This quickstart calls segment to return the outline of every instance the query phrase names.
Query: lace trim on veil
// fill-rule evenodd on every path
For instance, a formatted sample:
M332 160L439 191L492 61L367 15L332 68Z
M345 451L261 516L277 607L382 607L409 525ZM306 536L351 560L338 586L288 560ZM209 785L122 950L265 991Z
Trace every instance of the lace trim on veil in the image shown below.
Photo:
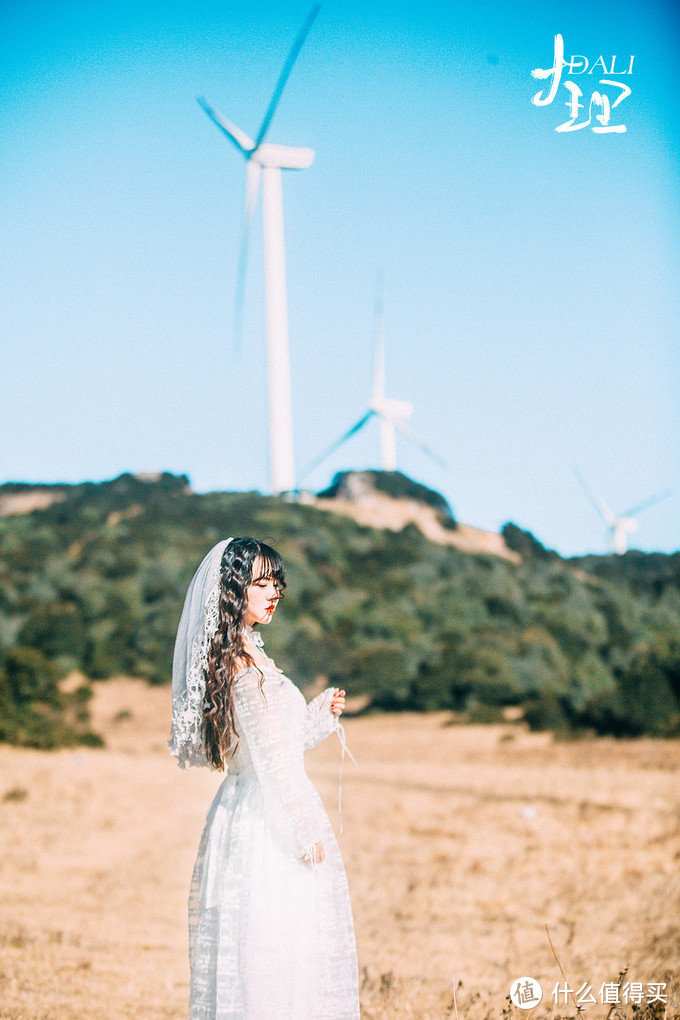
M179 703L173 707L172 728L172 737L168 743L171 753L178 758L179 767L183 769L188 765L207 765L207 760L202 733L202 723L205 700L205 670L207 666L209 647L211 641L218 628L219 616L219 594L220 590L218 585L209 595L205 608L205 624L201 632L195 636L192 645L190 660L186 674L186 688Z
M221 563L223 554L231 539L218 542L208 553L199 566L188 588L178 629L173 657L173 702L171 739L167 742L171 753L177 757L180 769L193 765L208 765L202 730L205 699L205 677L210 643L219 626L219 599L221 587Z

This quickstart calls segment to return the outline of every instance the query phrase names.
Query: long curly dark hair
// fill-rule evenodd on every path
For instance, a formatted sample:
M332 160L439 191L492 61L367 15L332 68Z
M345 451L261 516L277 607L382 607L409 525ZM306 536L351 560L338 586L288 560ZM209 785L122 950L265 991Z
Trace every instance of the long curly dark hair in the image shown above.
M244 668L255 666L252 656L246 651L244 641L248 588L254 581L273 578L281 598L285 587L285 568L280 555L271 547L252 538L243 537L230 540L224 552L221 563L221 580L218 628L209 646L207 666L205 672L205 703L202 722L204 742L209 763L220 772L224 770L226 760L234 751L238 742L233 709L233 683L238 672ZM257 565L257 577L252 576Z

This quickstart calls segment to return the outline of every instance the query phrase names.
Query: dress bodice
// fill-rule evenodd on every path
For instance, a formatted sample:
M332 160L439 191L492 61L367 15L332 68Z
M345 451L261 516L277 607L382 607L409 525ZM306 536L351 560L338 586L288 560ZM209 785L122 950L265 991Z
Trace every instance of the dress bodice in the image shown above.
M249 735L245 740L237 721L238 742L228 763L228 772L244 776L255 771L255 762L259 759L266 770L271 763L270 758L283 754L293 763L297 763L303 769L303 759L306 704L304 697L297 687L270 661L267 667L250 667L237 674L234 683L234 712L236 719L244 724L243 728ZM249 723L256 720L258 724L256 728Z

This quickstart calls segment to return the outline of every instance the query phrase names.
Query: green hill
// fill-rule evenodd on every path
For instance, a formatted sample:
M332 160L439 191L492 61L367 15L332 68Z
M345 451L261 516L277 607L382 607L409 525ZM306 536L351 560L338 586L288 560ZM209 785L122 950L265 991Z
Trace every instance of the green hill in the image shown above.
M95 681L123 673L168 683L174 634L187 584L205 551L223 536L252 534L278 547L288 566L288 590L266 644L280 666L302 687L322 676L381 709L449 709L476 720L498 718L504 706L520 706L531 725L568 731L586 730L624 735L680 733L680 555L643 554L563 560L512 523L503 530L507 544L522 555L519 565L492 555L472 555L429 541L412 525L397 533L369 528L312 506L249 493L192 494L186 478L164 475L148 479L125 475L106 483L69 486L0 485L0 586L0 739L50 746L67 741L97 740L87 729L87 686L65 696L57 680L76 668Z

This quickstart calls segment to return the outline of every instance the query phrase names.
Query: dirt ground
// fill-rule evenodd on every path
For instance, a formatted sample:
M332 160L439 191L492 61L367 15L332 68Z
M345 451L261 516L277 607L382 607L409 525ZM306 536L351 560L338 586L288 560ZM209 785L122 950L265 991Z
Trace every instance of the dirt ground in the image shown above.
M554 1002L553 989L566 981L585 1000L585 1020L636 1012L610 1005L613 983L627 966L621 986L642 1000L636 1015L680 1015L680 743L656 741L559 743L515 726L452 726L446 714L406 715L348 718L346 738L360 768L344 761L342 847L350 884L358 941L363 1020L376 1018L462 1019L574 1016L574 1003ZM97 686L94 727L106 737L107 749L40 752L0 746L0 1019L5 1020L155 1020L187 1017L188 983L186 904L191 870L206 811L221 778L205 769L180 773L166 751L170 691L122 679ZM339 744L333 737L308 755L308 770L324 800L337 831ZM543 985L543 1003L532 1012L509 1006L507 995L520 977L533 977ZM565 975L561 974L546 933L546 924Z

